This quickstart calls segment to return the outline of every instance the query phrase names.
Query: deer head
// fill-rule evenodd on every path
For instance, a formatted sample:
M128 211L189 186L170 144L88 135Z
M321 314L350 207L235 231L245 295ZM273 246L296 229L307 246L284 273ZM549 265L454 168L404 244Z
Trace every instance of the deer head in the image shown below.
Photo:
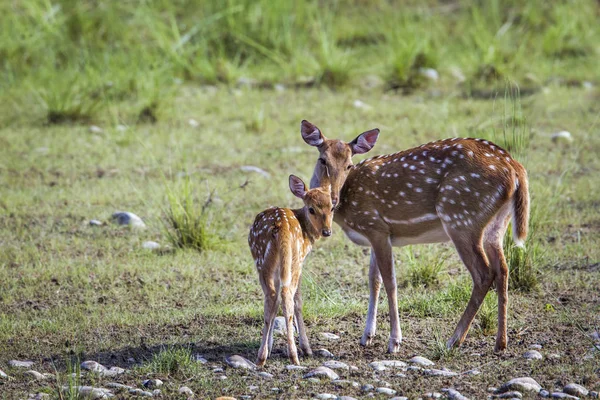
M311 189L307 191L305 184L301 179L294 175L290 175L289 180L290 189L295 196L303 200L308 219L316 232L320 235L327 237L331 235L331 231L333 215L333 206L330 191L326 189L330 187L319 187Z
M311 188L322 187L330 184L331 192L331 200L334 206L338 204L340 191L353 165L351 159L353 155L366 153L372 149L375 144L379 134L379 129L373 129L362 133L349 143L339 140L332 140L325 138L318 127L307 121L303 120L301 124L301 133L304 140L307 144L316 147L319 151L319 155L310 184Z

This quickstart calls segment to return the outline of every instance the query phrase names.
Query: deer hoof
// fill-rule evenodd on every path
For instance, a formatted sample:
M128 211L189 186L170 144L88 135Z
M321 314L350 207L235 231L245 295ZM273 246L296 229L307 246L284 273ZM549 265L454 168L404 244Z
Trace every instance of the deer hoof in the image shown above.
M374 334L370 334L364 333L360 341L360 344L363 346L370 346L372 343L373 339L375 335Z
M396 353L399 351L401 342L401 339L394 339L390 338L388 349L388 353Z

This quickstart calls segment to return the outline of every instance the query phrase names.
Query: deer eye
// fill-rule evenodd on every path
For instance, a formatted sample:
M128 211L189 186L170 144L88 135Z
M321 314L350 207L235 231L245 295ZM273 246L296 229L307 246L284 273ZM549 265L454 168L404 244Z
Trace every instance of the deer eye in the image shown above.
M320 158L319 157L319 161L322 165L326 165L326 161L324 159Z
M347 166L347 170L350 170L351 169L353 165L351 164Z
M331 209L332 213L335 209L335 207L332 207Z
M310 207L309 209L309 213L314 215L315 213L315 212L314 208Z

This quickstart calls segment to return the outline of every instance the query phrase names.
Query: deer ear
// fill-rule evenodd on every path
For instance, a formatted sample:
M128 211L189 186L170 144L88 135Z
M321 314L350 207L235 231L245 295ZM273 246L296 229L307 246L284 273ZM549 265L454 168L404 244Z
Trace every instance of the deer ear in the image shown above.
M303 138L306 143L312 146L320 146L323 142L325 138L324 137L318 127L309 122L305 120L302 120L301 125L301 133Z
M361 134L357 137L351 142L349 144L351 147L353 154L362 154L367 152L371 150L374 146L377 140L380 130L376 128L372 130L367 131Z
M304 183L300 178L294 175L290 175L289 178L289 186L292 193L297 197L303 200L307 193L305 184Z

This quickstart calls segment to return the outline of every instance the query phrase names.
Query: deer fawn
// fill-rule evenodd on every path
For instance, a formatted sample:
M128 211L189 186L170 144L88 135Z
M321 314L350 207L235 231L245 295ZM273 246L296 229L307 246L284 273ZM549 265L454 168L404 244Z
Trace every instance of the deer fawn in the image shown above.
M299 364L294 337L293 319L295 314L299 335L300 346L305 355L312 355L302 315L302 299L299 287L303 260L310 251L313 243L322 236L329 237L331 233L333 207L329 190L319 187L307 191L305 184L300 178L290 174L289 185L292 193L303 200L305 206L300 209L270 208L257 215L249 233L248 240L258 273L264 296L264 324L261 345L258 353L257 366L263 366L272 349L274 320L278 310L281 292L283 313L286 323L288 354L292 363Z
M503 238L512 214L515 243L521 247L527 235L529 212L529 199L527 173L522 165L511 157L506 150L486 140L453 138L428 143L415 148L387 155L379 155L352 166L351 156L369 151L375 145L379 130L365 131L350 143L326 139L317 127L306 121L302 121L301 132L304 142L319 149L319 155L310 186L331 185L332 202L336 206L334 219L353 243L371 247L369 278L370 295L366 325L361 341L361 345L369 345L375 335L378 297L382 280L388 297L391 329L388 349L390 353L397 352L402 339L397 306L397 290L392 247L414 244L452 241L461 259L469 271L473 281L473 288L467 307L446 346L451 347L462 343L485 296L494 282L498 293L498 330L495 347L496 353L505 350L507 341L508 269L502 248Z

